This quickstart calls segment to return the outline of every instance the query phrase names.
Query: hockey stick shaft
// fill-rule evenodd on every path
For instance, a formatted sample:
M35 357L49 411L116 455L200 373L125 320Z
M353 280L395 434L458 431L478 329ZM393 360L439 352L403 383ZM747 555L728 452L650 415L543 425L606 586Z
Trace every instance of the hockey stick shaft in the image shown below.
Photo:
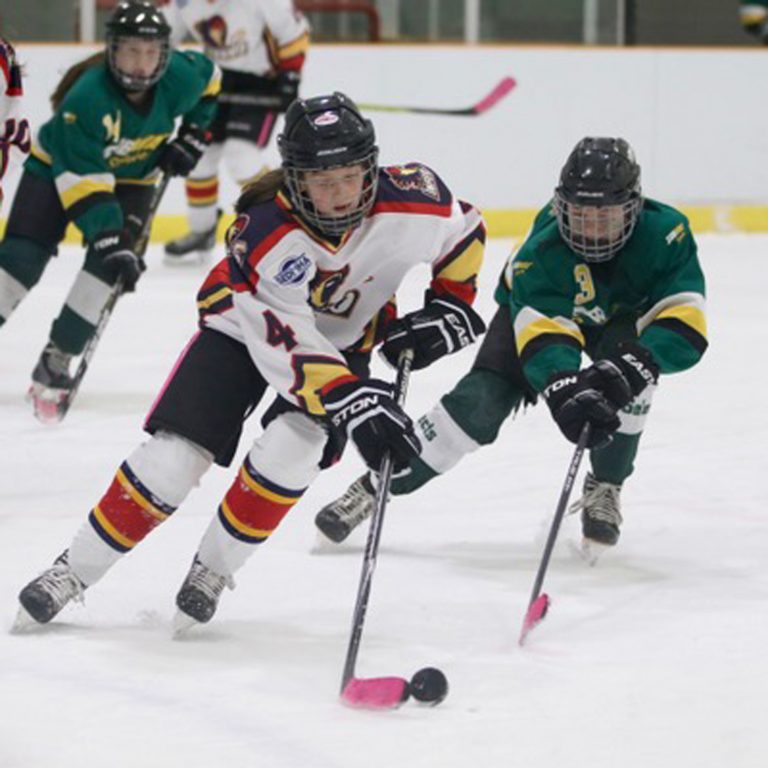
M370 103L359 103L358 107L363 111L453 116L476 116L484 113L493 107L515 88L516 82L514 78L506 76L502 79L485 97L475 104L469 107L456 109L393 105ZM222 94L218 100L223 103L253 106L269 110L279 110L282 102L275 96L244 94Z
M86 343L73 378L73 384L65 400L60 406L60 418L64 417L68 411L77 393L97 347L100 339L107 325L118 300L123 292L123 281L118 278L106 302L101 311L93 333ZM148 245L153 219L169 182L170 176L164 174L156 184L145 218L134 242L134 251L139 258L143 256Z
M523 645L527 635L545 615L549 605L549 597L545 594L540 594L551 556L578 471L590 436L591 428L587 421L582 429L577 445L569 465L538 569L519 639L519 644Z
M493 107L515 88L517 82L511 77L505 77L482 99L470 107L456 109L390 105L363 103L358 105L362 111L374 111L431 115L460 116L476 116L484 113Z
M341 692L343 697L348 685L353 681L355 670L377 557L386 506L388 499L393 469L393 459L391 453L387 452L382 462L376 495L374 511L372 516L364 555L361 575L353 615L351 632L342 675ZM396 400L400 406L404 403L411 370L413 355L412 350L404 350L399 360L395 389ZM390 678L383 678L379 680L393 680Z

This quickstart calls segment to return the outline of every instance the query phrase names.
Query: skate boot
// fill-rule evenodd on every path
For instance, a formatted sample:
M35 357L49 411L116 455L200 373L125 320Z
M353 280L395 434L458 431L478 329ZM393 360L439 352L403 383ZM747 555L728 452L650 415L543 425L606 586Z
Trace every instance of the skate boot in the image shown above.
M74 383L69 371L71 355L62 351L52 342L48 342L42 353L40 358L32 373L32 383L28 392L28 399L32 402L35 415L42 423L56 423L62 419L66 410L66 404Z
M346 539L355 528L372 514L374 508L376 492L371 481L368 472L355 481L342 496L324 507L317 514L315 520L316 527L330 540L335 543L340 543Z
M211 228L203 231L192 231L185 235L168 242L165 246L164 264L171 266L202 265L208 260L216 244L216 234L218 223L223 211L218 210L215 223Z
M64 551L54 562L53 566L25 586L19 594L20 609L14 629L23 629L32 625L31 619L40 624L48 623L72 600L83 602L83 593L86 587L77 577L68 565L68 551Z
M593 544L604 547L613 546L618 542L622 520L620 512L620 498L621 486L596 480L592 473L587 473L584 482L582 498L571 505L569 512L574 513L581 510L583 538L588 547Z
M176 597L177 613L174 619L174 635L179 637L196 624L207 623L213 616L217 608L219 599L225 587L233 590L235 585L233 578L221 575L206 566L195 556L191 567Z

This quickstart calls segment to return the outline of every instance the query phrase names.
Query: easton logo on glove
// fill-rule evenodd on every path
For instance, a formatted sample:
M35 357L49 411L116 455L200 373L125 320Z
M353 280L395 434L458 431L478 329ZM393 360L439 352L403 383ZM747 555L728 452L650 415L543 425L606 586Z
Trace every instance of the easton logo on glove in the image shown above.
M620 356L622 360L623 360L641 376L647 385L655 384L657 380L658 374L653 372L644 362L631 352L626 352Z
M348 404L332 416L331 420L334 426L341 428L344 424L357 414L375 407L379 404L379 395L364 395Z

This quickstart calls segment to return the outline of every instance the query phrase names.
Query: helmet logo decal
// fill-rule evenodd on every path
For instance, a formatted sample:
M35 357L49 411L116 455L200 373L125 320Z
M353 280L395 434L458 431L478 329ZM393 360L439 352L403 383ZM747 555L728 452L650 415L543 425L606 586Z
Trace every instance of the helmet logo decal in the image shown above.
M326 111L315 117L312 121L314 125L321 126L332 125L339 122L339 116L337 112L330 111Z

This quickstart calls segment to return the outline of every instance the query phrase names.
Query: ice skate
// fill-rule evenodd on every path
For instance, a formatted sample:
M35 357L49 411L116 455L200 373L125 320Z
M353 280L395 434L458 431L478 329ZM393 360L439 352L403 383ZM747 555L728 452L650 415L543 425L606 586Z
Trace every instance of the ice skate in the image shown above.
M200 266L208 261L216 244L216 233L218 224L222 211L218 210L215 224L209 229L202 231L192 231L187 234L169 242L165 245L164 264L168 266Z
M74 383L69 371L71 355L60 350L53 342L48 342L32 374L32 383L27 394L27 398L32 404L36 418L43 423L58 423L63 417L66 411L66 405Z
M583 539L581 545L581 556L593 566L604 551L618 542L622 520L620 512L620 498L621 486L596 480L592 473L587 473L584 482L582 497L571 505L569 513L581 512Z
M337 544L343 542L358 525L371 516L375 503L375 490L371 482L369 474L366 473L355 481L342 496L322 508L317 514L315 520L315 525L327 540Z
M233 590L235 585L232 577L220 575L206 566L195 556L191 567L176 597L177 612L173 620L173 634L175 638L181 637L196 625L209 622L215 613L219 599L225 587Z
M25 586L19 594L20 607L14 627L14 631L23 631L37 625L48 623L59 613L66 604L73 600L82 602L85 586L72 571L68 563L68 552L64 551L54 562L53 566Z

